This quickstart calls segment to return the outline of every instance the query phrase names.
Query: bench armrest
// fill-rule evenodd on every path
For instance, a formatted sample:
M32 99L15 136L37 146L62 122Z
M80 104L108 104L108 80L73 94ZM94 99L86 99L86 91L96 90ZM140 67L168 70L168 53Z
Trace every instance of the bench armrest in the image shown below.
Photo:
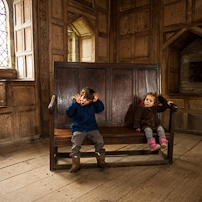
M55 107L56 101L56 95L53 95L50 102L48 107L49 113L53 113Z
M177 107L178 109L177 105L176 105L172 103L170 107L169 106L170 110L170 118L169 127L169 131L173 136L174 132L174 127L175 119L174 121L175 116L174 115L176 111L177 113Z
M172 113L173 112L177 112L178 107L176 106L178 105L176 105L172 103L171 102L171 106L169 107Z

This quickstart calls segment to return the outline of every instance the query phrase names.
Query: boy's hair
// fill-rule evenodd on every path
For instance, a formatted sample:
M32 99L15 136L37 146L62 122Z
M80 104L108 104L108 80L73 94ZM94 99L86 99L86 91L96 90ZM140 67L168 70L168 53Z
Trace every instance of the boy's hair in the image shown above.
M90 100L93 101L94 97L94 95L92 95L96 92L94 90L88 87L86 87L82 89L80 93L80 95L85 97L85 98Z
M146 99L147 95L150 95L154 97L155 98L154 101L154 105L157 105L158 101L158 94L154 91L152 92L150 92L145 95L144 100Z

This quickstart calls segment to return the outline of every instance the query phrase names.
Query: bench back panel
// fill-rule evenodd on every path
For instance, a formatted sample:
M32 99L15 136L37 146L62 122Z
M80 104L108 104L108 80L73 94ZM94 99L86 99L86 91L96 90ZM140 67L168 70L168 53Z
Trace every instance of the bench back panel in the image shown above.
M54 124L54 128L69 128L70 126L71 119L67 116L65 111L67 106L71 103L71 97L79 93L81 89L87 86L99 93L100 99L104 103L105 109L104 111L96 115L97 122L101 126L127 126L133 124L134 110L137 104L144 98L145 94L152 91L156 91L159 95L161 92L161 85L160 68L158 64L128 64L124 63L120 64L108 63L76 63L54 62L53 94L57 96L57 105L55 109Z

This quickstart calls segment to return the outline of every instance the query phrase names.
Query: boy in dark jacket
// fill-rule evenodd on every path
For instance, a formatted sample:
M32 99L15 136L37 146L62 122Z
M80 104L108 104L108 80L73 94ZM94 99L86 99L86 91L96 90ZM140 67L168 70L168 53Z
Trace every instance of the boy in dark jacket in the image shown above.
M165 132L163 128L160 124L160 120L157 116L157 112L162 112L166 110L173 102L171 101L166 102L166 99L161 96L158 96L156 92L151 92L146 95L144 99L144 103L142 103L138 105L135 113L134 123L134 127L139 133L142 129L144 131L147 139L147 143L148 143L150 147L150 151L154 151L163 148L163 149L167 148L167 142L168 142L165 136ZM156 143L155 138L153 138L153 131L156 131L159 137L159 141L160 145ZM162 102L162 106L157 105L158 99L161 104Z
M75 98L69 106L67 107L66 112L68 116L72 118L71 125L71 129L73 133L72 140L72 150L70 155L72 158L72 167L69 172L77 172L80 168L80 149L83 142L86 137L87 137L92 140L95 145L95 149L98 166L102 168L106 167L105 158L105 154L104 143L103 138L99 132L95 117L95 113L98 113L103 111L104 110L104 106L102 102L98 99L99 97L98 93L97 93L92 89L91 89L87 87L83 89L82 89L80 93L80 96L79 94L75 96Z

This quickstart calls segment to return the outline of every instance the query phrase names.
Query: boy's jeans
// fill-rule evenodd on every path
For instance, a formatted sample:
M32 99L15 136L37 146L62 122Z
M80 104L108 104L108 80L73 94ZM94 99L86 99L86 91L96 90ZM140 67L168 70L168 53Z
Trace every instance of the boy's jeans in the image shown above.
M85 138L87 137L94 143L95 147L95 152L99 152L101 155L104 154L105 154L104 143L103 138L98 130L92 130L94 131L84 132L86 131L82 132L76 131L74 132L71 140L72 144L72 150L70 155L71 157L74 156L80 157L80 152L81 146Z

